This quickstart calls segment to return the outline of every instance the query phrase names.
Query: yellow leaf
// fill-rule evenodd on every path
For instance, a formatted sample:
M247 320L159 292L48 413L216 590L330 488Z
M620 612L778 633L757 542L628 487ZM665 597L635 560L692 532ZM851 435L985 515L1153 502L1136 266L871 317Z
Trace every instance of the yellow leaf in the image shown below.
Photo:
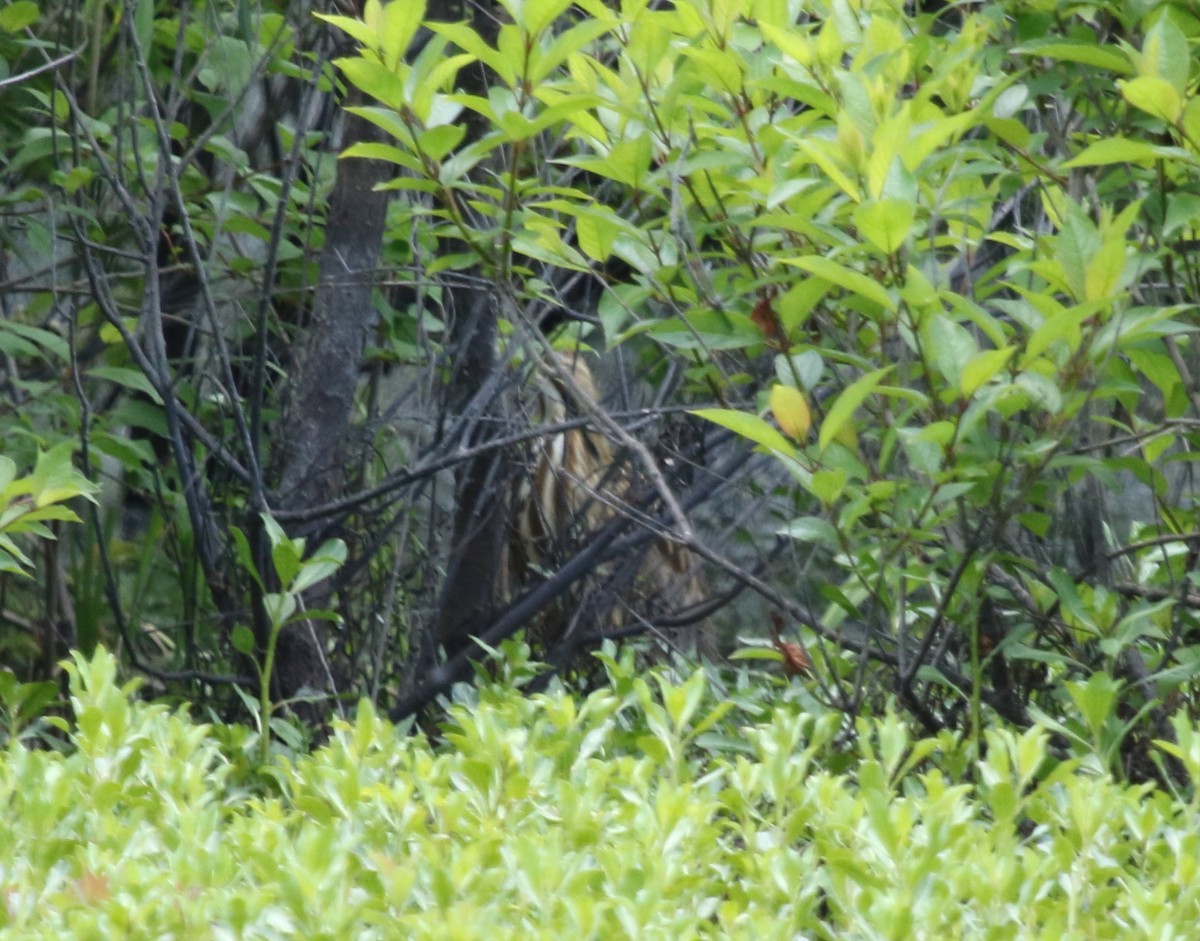
M811 413L803 393L796 388L777 384L771 390L769 404L772 413L783 432L796 441L802 441L807 437L812 421Z

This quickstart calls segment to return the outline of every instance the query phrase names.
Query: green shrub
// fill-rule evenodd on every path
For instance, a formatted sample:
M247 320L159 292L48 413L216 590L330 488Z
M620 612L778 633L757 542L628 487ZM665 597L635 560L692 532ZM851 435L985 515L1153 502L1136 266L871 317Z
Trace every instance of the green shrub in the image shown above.
M294 762L279 760L272 770L280 791L270 796L241 787L219 742L237 739L156 705L131 702L110 655L101 651L90 664L79 657L69 668L74 716L69 750L37 750L13 741L0 761L0 798L7 807L0 863L3 936L13 938L695 938L1173 937L1191 934L1200 912L1195 804L1145 786L1127 787L1078 763L1050 759L1045 731L988 732L986 759L971 763L954 737L913 742L899 717L859 721L852 746L838 715L816 716L782 705L756 721L713 704L702 675L654 686L614 663L616 687L579 700L559 691L529 698L492 686L474 703L453 705L438 743L396 730L364 703L353 723L340 723L326 746ZM1181 721L1178 751L1197 773L1200 735ZM734 722L740 746L709 745L710 731ZM977 783L955 783L960 763Z
M444 21L430 4L431 42L412 60L404 54L421 21L421 4L368 2L362 20L326 16L360 48L335 62L345 80L374 100L355 110L389 137L346 152L393 162L411 223L471 249L438 265L482 268L523 311L556 279L546 271L627 270L607 288L597 310L609 346L650 341L685 365L702 415L776 458L790 537L806 577L767 596L820 652L822 697L852 712L893 692L929 732L970 727L978 738L985 708L1025 726L1038 711L1070 723L1082 683L1098 672L1114 677L1104 752L1109 768L1139 779L1148 737L1166 733L1159 697L1193 698L1196 618L1188 585L1195 515L1188 467L1194 460L1195 255L1181 250L1200 223L1195 173L1200 137L1194 46L1200 21L1176 4L1106 5L961 4L933 15L890 0L792 4L751 0L624 3L507 2L493 32ZM467 91L461 75L478 63L490 73L487 95ZM486 128L477 139L464 137L471 120Z

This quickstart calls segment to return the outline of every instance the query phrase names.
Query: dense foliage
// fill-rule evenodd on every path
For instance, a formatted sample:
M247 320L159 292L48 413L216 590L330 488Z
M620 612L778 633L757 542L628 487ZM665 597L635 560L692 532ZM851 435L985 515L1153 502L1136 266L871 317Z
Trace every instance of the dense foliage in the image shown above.
M349 937L1170 937L1196 933L1200 634L1194 465L1200 416L1200 361L1195 348L1200 212L1200 20L1188 5L1016 2L929 4L874 0L529 0L330 3L13 0L0 7L0 800L0 928L6 936ZM538 453L591 442L605 512L578 512L557 552L520 544L515 503ZM594 671L578 665L602 633L669 639L699 615L664 604L673 575L711 598L725 654L774 661L763 671L647 665L610 645ZM580 396L553 351L582 347L609 397ZM599 688L568 694L529 648L556 670Z
M329 743L307 756L270 764L267 793L245 775L250 731L201 725L160 705L129 701L108 653L70 666L73 721L67 751L41 750L11 739L0 761L0 793L6 809L0 927L8 938L114 937L239 938L944 938L949 937L1154 938L1191 936L1200 913L1194 801L1120 784L1086 763L1050 761L1045 732L989 732L987 756L976 761L950 737L913 741L895 716L859 721L856 745L839 744L837 714L818 716L782 702L761 711L712 712L702 673L679 683L635 675L629 662L611 664L613 687L578 700L560 691L529 698L497 685L452 708L438 743L400 733L364 703L353 723L339 723ZM1200 774L1200 734L1181 722L1190 775Z
M271 713L280 697L309 701L321 719L331 696L427 705L467 671L475 634L496 644L537 617L537 604L501 581L504 512L477 509L509 485L531 417L503 406L554 345L586 338L656 391L581 418L627 455L632 494L623 525L704 560L711 595L748 585L807 647L812 701L848 713L878 713L889 693L931 734L957 728L982 741L991 716L1025 727L1041 716L1065 747L1096 751L1114 772L1168 784L1149 742L1172 735L1172 714L1196 715L1196 517L1190 477L1200 401L1194 345L1200 144L1195 15L1181 4L801 2L797 0L682 0L669 5L527 0L490 7L367 1L357 15L268 3L91 5L21 1L0 10L0 245L3 478L0 571L4 658L25 678L50 678L65 649L109 642L161 692ZM773 619L743 599L726 619L738 641L765 639ZM88 480L36 489L72 447ZM105 493L77 528L57 504L102 485ZM636 544L628 532L585 568L600 579ZM719 485L737 494L713 512L694 511Z

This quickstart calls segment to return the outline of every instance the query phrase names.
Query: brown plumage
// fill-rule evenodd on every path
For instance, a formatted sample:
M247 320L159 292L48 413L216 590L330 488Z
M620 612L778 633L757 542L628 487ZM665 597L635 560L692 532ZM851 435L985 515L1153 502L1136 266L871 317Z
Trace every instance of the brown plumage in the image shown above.
M634 470L616 453L608 437L589 425L535 438L514 489L513 524L509 550L508 579L513 594L552 571L586 542L588 536L616 516L627 501ZM559 642L581 630L586 637L625 632L688 608L703 600L696 559L688 550L659 539L646 549L635 574L621 568L628 559L616 560L599 567L542 616L530 632L540 655L550 652ZM567 379L548 371L534 375L524 396L527 415L533 427L559 424L594 413L601 398L591 371L581 356L561 353L555 357ZM651 631L660 648L679 646L692 652L709 653L702 627Z

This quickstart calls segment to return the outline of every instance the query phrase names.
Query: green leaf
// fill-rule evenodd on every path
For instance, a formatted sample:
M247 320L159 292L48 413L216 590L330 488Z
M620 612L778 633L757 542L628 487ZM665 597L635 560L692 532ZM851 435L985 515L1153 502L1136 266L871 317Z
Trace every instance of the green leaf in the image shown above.
M488 44L477 32L467 25L459 23L429 22L428 27L436 33L446 38L467 53L482 62L495 72L510 89L516 85L516 66L520 63L510 60Z
M344 32L364 47L368 49L375 49L378 39L375 29L369 26L364 22L355 18L317 13L312 13L315 17L327 23Z
M643 188L644 180L649 170L652 157L652 142L647 134L639 134L621 138L609 147L607 154L593 156L585 155L560 159L556 162L579 167L635 190Z
M252 551L245 533L238 527L234 526L229 529L234 542L235 556L239 564L246 573L250 575L260 590L265 588L254 560Z
M1076 300L1085 301L1087 272L1088 265L1099 250L1101 242L1098 229L1078 204L1072 201L1066 204L1065 212L1055 244L1056 248L1055 258Z
M1193 151L1196 147L1195 142L1200 141L1200 96L1191 96L1187 101L1182 118L1182 131L1188 141L1192 141Z
M696 671L681 685L669 682L664 676L659 676L663 705L677 733L682 733L701 703L706 689L706 678L703 671Z
M99 489L79 472L72 463L75 441L62 441L46 452L39 452L34 471L29 480L30 490L36 508L40 509L50 505L83 496L95 502L93 495Z
M1122 685L1120 681L1104 673L1094 673L1085 684L1074 682L1066 682L1065 686L1079 713L1083 718L1093 736L1093 740L1099 740L1109 718L1114 716L1117 697Z
M824 371L824 361L820 353L813 348L802 352L776 356L774 364L776 377L781 383L789 385L798 384L801 389L810 391L816 388Z
M154 0L135 0L133 11L133 21L134 33L143 53L149 56L153 37L155 6Z
M781 51L801 65L807 67L813 62L814 56L813 44L810 38L790 24L787 28L782 28L760 21L759 27L764 37Z
M529 76L531 83L536 84L541 82L555 69L585 46L611 30L614 22L610 16L604 19L587 18L560 33L554 40L536 59Z
M792 443L778 430L757 415L730 409L711 408L694 410L691 413L728 429L770 451L776 451L789 456L795 456L795 449Z
M853 215L855 226L870 243L885 254L894 254L902 248L911 230L915 215L915 206L911 201L893 198L876 200L857 206Z
M857 203L862 201L862 196L858 186L839 163L833 154L827 152L837 146L836 142L798 139L794 142L825 174L839 189Z
M921 324L920 335L929 357L953 389L961 389L962 370L979 352L975 334L959 323L939 313L924 319Z
M285 625L296 611L297 605L297 597L288 591L283 593L266 593L263 597L263 604L268 619L273 627L277 627Z
M364 58L340 58L334 62L351 84L365 93L376 99L393 111L400 112L407 106L409 97L402 77L379 62Z
M743 349L762 345L762 333L745 314L701 309L687 311L685 318L671 318L646 323L627 332L626 336L640 333L652 337L658 342L678 349L710 351L726 349ZM614 242L614 251L618 250L626 240L622 238Z
M782 263L798 267L828 282L860 296L892 312L896 310L895 302L886 289L877 281L827 258L816 255L781 259Z
M0 498L3 498L11 485L16 478L17 465L12 459L4 455L0 454Z
M0 29L13 34L35 24L40 16L37 4L31 0L16 0L0 9Z
M989 131L1002 142L1019 150L1027 150L1032 142L1032 134L1026 125L1016 118L999 118L988 116L984 122Z
M608 220L597 214L580 214L576 220L576 236L581 251L592 260L602 263L606 261L611 254L613 244L619 232L619 228Z
M52 330L18 322L14 320L0 320L0 349L8 350L6 334L18 337L33 345L21 347L21 355L30 355L35 356L44 355L42 350L63 362L69 361L70 355L69 345L61 335Z
M1013 50L1014 54L1048 58L1058 61L1068 61L1092 66L1121 75L1133 75L1135 70L1127 55L1115 47L1083 42L1064 41L1056 39L1047 39L1026 43Z
M839 467L820 471L812 475L806 485L810 492L819 499L824 506L828 507L835 503L843 492L848 481L848 472L843 468Z
M525 0L520 5L522 13L519 25L532 37L538 37L553 25L556 20L572 5L573 0Z
M1146 33L1138 63L1138 74L1144 77L1158 77L1167 81L1181 97L1187 93L1192 56L1187 38L1176 23L1174 17L1169 14L1169 7L1158 17Z
M378 32L379 38L379 50L382 54L385 66L394 70L405 60L410 45L415 34L425 16L426 4L425 0L393 0L383 6L381 20Z
M288 584L289 591L299 593L333 575L345 561L347 556L347 546L341 539L332 539L321 545L313 556L304 562L294 580Z
M807 320L812 311L828 292L830 287L828 282L818 278L800 280L778 298L776 307L785 335L790 335ZM811 384L805 387L811 389Z
M688 730L687 741L694 741L717 724L736 706L735 702L729 699L724 699L718 703L707 715ZM49 684L52 689L56 690L55 684Z
M103 379L132 390L142 393L157 405L164 406L162 398L146 376L139 370L126 367L94 366L88 370L88 375L95 378Z
M1169 236L1181 230L1200 226L1200 195L1194 193L1180 192L1175 192L1168 197L1167 206L1163 228L1163 236Z
M260 516L271 547L272 561L281 585L289 586L299 571L306 541L302 538L293 540L287 535L276 521L268 513L261 513Z
M425 176L426 168L417 157L407 150L387 144L372 142L357 142L345 148L340 156L349 159L357 158L378 160L398 165L419 176Z
M1000 349L982 351L971 358L962 368L959 385L963 397L970 397L981 386L997 375L1005 366L1015 351L1014 347L1008 346Z
M1183 112L1184 102L1182 96L1170 82L1158 76L1141 76L1118 84L1123 96L1132 105L1142 111L1172 124L1178 121Z
M1082 304L1063 309L1058 313L1046 319L1030 336L1026 343L1025 363L1029 363L1056 342L1060 341L1065 342L1068 352L1072 353L1077 349L1082 339L1080 329L1083 321L1097 312L1094 305Z
M255 646L255 639L252 631L244 625L239 624L234 627L231 636L231 642L235 650L244 655L248 656L253 654Z
M894 367L888 366L873 371L861 377L839 395L830 408L821 426L818 438L818 446L821 451L825 450L851 420L854 413L866 398L878 386L882 380Z
M0 531L0 572L12 574L29 578L33 577L26 571L32 564L32 560L24 554L11 538Z
M1062 164L1064 170L1078 167L1103 166L1118 163L1149 164L1160 158L1160 148L1145 141L1132 140L1121 137L1104 138L1092 144L1079 154Z
M825 518L813 516L799 517L791 521L785 526L776 531L777 534L803 543L822 544L830 546L838 546L837 530Z
M417 148L430 160L439 161L456 148L466 134L466 126L462 124L443 124L421 132L417 137Z
M763 647L743 647L736 650L729 655L729 659L737 661L748 660L769 660L778 662L782 660L782 654L777 650L773 648Z

